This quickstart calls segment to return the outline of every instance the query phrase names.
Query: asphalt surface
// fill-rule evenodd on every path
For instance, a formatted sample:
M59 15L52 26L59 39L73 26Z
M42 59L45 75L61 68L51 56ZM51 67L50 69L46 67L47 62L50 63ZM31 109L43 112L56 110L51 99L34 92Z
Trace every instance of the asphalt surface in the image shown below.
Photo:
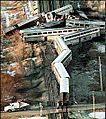
M8 119L15 119L23 117L28 117L39 116L40 115L40 111L33 111L27 110L29 111L21 111L8 113L6 112L1 112L1 119L7 119L8 116ZM68 112L73 111L83 111L92 110L92 104L83 105L85 104L81 105L73 105L69 108L67 110ZM43 109L42 113L44 114L42 115L47 115L51 113L57 113L66 112L66 108L64 107L63 111L62 109L58 109L48 108L47 110ZM105 109L105 104L103 103L101 104L97 104L95 105L95 109ZM11 118L11 117L15 117L16 118Z

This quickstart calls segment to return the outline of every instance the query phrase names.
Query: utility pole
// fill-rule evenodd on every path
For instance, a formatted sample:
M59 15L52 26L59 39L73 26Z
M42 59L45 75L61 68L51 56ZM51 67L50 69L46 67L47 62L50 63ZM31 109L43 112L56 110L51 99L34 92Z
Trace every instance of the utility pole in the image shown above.
M92 91L92 95L93 101L93 109L94 117L93 118L95 119L95 100L94 91Z
M100 86L102 92L103 90L103 86L102 75L101 62L100 55L99 57L99 68L100 80Z

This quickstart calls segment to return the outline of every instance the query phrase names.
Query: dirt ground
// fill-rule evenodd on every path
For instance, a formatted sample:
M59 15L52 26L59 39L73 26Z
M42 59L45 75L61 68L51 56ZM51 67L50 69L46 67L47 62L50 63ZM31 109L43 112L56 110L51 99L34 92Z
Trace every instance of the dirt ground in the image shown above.
M32 111L19 111L21 112L16 112L8 113L2 112L1 115L1 119L16 119L21 118L24 117L22 118L29 117L39 116L39 110L38 112Z

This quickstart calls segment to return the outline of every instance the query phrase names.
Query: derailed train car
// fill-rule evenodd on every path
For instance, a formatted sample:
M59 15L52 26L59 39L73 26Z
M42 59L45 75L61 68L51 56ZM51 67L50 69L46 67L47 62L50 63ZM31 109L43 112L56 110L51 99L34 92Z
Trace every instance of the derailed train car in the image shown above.
M71 51L65 43L63 39L60 37L56 37L54 41L54 46L56 50L59 55L52 63L52 65L55 63L62 63L65 67L69 64L72 59L72 52Z
M63 64L61 63L55 63L52 65L52 69L56 77L58 82L60 85L60 93L69 93L69 81L70 77L65 68Z
M63 53L61 52L68 49L68 47L64 41L63 38L57 36L54 40L54 46L58 54Z
M100 28L98 27L92 27L94 28L89 28L82 30L81 30L78 32L76 32L65 35L62 37L67 45L71 45L69 44L74 45L79 44L81 42L85 42L91 40L92 38L100 36Z
M96 37L100 36L100 28L96 27L92 28L90 28L83 30L81 30L81 31L68 34L61 37L57 36L54 41L54 45L56 50L58 54L58 57L53 61L51 65L52 67L52 69L54 73L55 74L58 81L60 85L60 92L66 93L67 92L68 94L68 90L64 90L66 89L65 88L67 89L69 88L69 86L68 82L70 78L70 75L69 77L68 73L65 68L66 68L72 59L72 53L70 49L69 49L67 45L73 44L72 45L76 44L80 42L84 42L88 41L93 38ZM66 87L64 88L64 85L66 85ZM65 81L66 78L66 83ZM62 89L63 86L63 91Z
M89 27L99 27L101 29L105 29L105 21L101 21L97 20L99 21L94 20L94 21L85 20L81 21L83 20L70 19L65 20L67 21L67 25L70 26L76 26L88 28Z
M70 49L68 49L63 51L62 52L52 63L53 64L58 63L62 63L66 68L72 59L72 53Z
M54 41L54 45L57 52L59 54L57 58L52 62L51 66L54 73L56 77L58 82L60 85L60 93L69 93L69 81L70 77L68 73L65 68L65 66L66 68L72 59L72 53L71 51L67 46L62 38L57 36L55 40Z

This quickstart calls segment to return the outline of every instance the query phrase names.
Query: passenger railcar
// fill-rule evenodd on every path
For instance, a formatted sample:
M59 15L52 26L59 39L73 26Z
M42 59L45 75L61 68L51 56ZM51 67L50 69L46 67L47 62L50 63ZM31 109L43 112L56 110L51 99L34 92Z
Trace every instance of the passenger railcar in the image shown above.
M67 67L72 59L72 53L70 49L66 49L68 50L64 50L52 63L53 64L57 63L61 63L66 67Z
M57 80L60 85L60 93L65 93L63 92L68 93L69 93L69 81L70 77L62 63L55 63L54 65L53 63L52 69L55 75Z
M105 22L103 21L90 21L86 20L82 21L82 20L71 19L67 19L67 23L65 23L69 26L73 26L86 27L86 28L89 27L100 27L100 29L104 29L105 27Z
M67 35L64 35L63 38L67 45L71 45L70 44L74 45L80 43L78 42L83 42L88 41L93 38L96 37L100 36L100 28L96 27L94 28L89 28L85 30L82 30L78 32L73 33L72 35L72 33Z
M69 78L65 77L67 78L61 78L60 81L60 93L69 93Z
M54 41L54 46L58 54L59 54L63 51L69 49L62 38L57 36Z
M52 13L55 12L56 14L63 15L70 12L73 12L73 8L72 5L69 4L65 6L55 10L51 11Z
M57 36L55 40L54 41L54 45L56 49L57 53L58 51L59 56L52 62L51 66L54 73L58 82L60 85L60 93L69 93L69 81L70 77L68 73L65 68L69 64L72 59L72 53L70 49L68 48L63 39L64 38L62 38L58 36Z
M55 75L58 80L59 83L60 81L60 79L63 78L70 78L69 74L67 72L63 64L61 63L55 63L52 65L52 69Z
M26 39L37 37L53 36L58 35L60 36L61 34L61 36L65 34L68 34L73 32L78 31L82 29L85 29L83 28L79 27L81 28L77 27L71 28L67 28L63 27L65 28L58 28L54 29L56 28L52 29L43 29L33 28L22 30L20 31L25 39L28 40Z

